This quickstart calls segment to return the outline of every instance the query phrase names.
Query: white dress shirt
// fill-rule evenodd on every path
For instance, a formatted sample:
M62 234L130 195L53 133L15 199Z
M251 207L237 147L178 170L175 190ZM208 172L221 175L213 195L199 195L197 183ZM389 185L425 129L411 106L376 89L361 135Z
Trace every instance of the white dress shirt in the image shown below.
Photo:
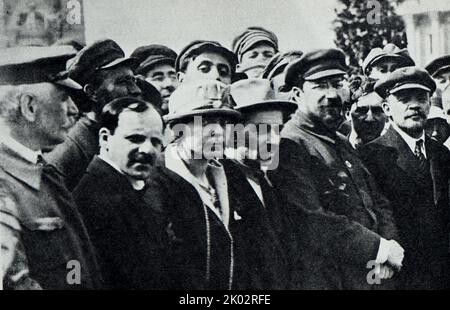
M423 141L422 145L421 150L425 157L426 159L427 157L425 145L425 131L423 131L421 136L417 139L412 137L399 128L396 124L392 122L392 126L400 135L414 154L415 154L415 150L417 141L421 140Z
M133 188L137 191L143 190L145 186L145 181L141 180L135 180L127 177L127 178L130 182ZM116 170L121 174L126 176L120 168L113 162L103 154L101 154L97 157L99 158L108 164Z

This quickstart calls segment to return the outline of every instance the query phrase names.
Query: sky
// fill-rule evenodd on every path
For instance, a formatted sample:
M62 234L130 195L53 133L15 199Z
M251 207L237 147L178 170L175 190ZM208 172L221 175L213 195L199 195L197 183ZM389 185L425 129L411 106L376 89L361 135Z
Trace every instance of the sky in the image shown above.
M110 38L116 40L129 55L136 47L151 44L163 44L173 48L177 53L190 42L196 39L208 39L218 41L229 48L234 37L248 26L262 26L276 33L279 39L280 50L285 51L297 49L305 50L330 47L334 46L333 40L332 21L335 15L334 10L337 0L84 0L84 10L87 44L102 38Z

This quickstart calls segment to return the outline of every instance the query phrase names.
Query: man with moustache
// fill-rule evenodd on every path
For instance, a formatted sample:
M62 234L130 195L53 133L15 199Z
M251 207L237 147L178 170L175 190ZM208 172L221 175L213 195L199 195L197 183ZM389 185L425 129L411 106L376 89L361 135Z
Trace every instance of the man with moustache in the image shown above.
M162 115L168 114L168 102L171 95L179 85L175 68L175 63L177 55L173 50L165 46L154 44L156 45L151 45L139 47L132 53L130 57L137 58L140 64L135 71L136 75L144 78L148 82L152 84L161 94L163 102L161 109Z
M28 47L5 49L0 64L0 212L2 269L5 273L3 280L3 288L11 290L46 289L54 290L91 289L102 287L94 251L85 227L71 195L65 187L60 176L54 168L42 160L42 149L51 149L65 140L78 112L77 108L69 96L70 92L82 87L68 77L65 68L66 61L75 55L71 47L60 46L58 47Z
M383 98L381 97L373 90L374 86L374 82L366 82L358 89L351 94L351 101L352 101L350 109L347 113L351 121L351 131L348 137L348 139L352 147L356 150L360 149L361 147L380 136L385 126L387 119L382 106L383 102Z
M157 214L152 213L144 198L146 185L145 180L149 177L151 168L155 164L156 158L161 151L163 122L157 111L146 102L130 97L124 97L112 101L104 107L101 117L99 137L100 155L95 157L88 167L85 174L74 191L74 196L93 242L97 250L101 269L108 289L164 289L166 284L164 277L164 253L158 233L164 230L158 228Z
M424 133L425 125L430 109L430 99L436 88L436 84L427 72L415 67L397 69L387 79L377 82L374 90L385 99L384 110L391 120L392 126L385 135L368 144L363 150L363 156L381 191L391 202L401 241L405 248L404 267L400 276L400 289L448 289L449 267L449 199L450 153L442 144L433 140Z
M368 267L369 262L375 263L375 270L381 278L390 278L393 274L392 268L400 269L404 250L395 240L396 230L387 200L378 192L370 175L357 155L343 136L336 132L343 119L344 77L347 70L344 52L336 49L324 49L306 53L298 60L289 65L286 75L286 81L293 89L293 93L302 102L296 112L282 130L279 152L279 168L269 174L269 178L280 192L287 204L287 212L294 225L294 233L297 239L299 249L293 274L293 282L298 288L331 289L370 289L374 288L367 279Z
M236 72L245 74L249 78L261 78L264 69L268 64L272 58L278 51L278 38L274 33L261 27L250 27L246 29L233 40L232 44L232 48L239 62L236 68Z
M89 106L89 112L80 119L70 132L66 140L46 156L46 159L60 171L69 190L73 190L78 183L92 159L99 152L98 135L99 126L98 117L105 105L113 99L125 96L139 97L143 93L137 85L133 70L137 65L136 59L126 58L122 49L112 40L99 40L81 50L75 57L68 62L69 68L69 75L83 87L83 91Z
M175 63L175 68L177 72L177 76L180 83L190 82L203 79L219 81L225 84L231 84L235 77L237 60L235 55L231 51L224 47L219 43L214 41L196 40L185 46L178 56Z

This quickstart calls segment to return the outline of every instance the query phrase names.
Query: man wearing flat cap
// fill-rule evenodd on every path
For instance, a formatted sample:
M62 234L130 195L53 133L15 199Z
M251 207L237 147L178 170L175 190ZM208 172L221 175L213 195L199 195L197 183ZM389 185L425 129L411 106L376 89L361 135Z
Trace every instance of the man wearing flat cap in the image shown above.
M78 112L77 108L69 96L70 91L82 88L64 72L66 61L75 55L72 49L66 46L58 47L29 47L4 49L0 63L0 125L1 131L0 146L0 216L2 257L8 257L9 264L2 267L5 274L2 280L4 289L86 289L99 288L101 283L94 251L83 222L71 195L54 167L47 164L42 158L42 150L51 149L65 140Z
M401 49L394 44L390 43L383 47L384 48L378 47L372 49L364 60L362 66L363 73L371 80L376 81L381 79L390 73L394 71L399 68L410 66L414 66L415 64L414 60L411 58L407 49Z
M170 96L179 85L175 68L175 63L177 55L174 51L167 47L162 45L158 45L150 45L137 48L131 55L132 58L137 58L140 64L135 71L135 74L144 78L148 82L152 84L161 94L163 102L161 109L163 115L168 114L168 101Z
M445 55L438 58L429 63L425 68L432 77L436 83L437 88L432 98L432 102L438 106L442 107L446 115L447 122L450 124L450 55Z
M98 135L98 122L97 118L103 107L110 101L116 98L127 96L138 97L142 96L142 92L137 83L133 70L137 65L137 61L133 58L126 58L122 49L112 40L100 40L82 49L69 63L69 75L82 86L87 99L91 105L87 114L81 118L70 132L65 142L46 156L47 160L55 166L64 177L68 190L73 190L81 178L91 160L99 152Z
M257 78L261 77L263 70L277 52L278 54L278 38L274 33L261 27L250 27L246 29L233 40L232 44L232 48L237 58L239 63L236 68L237 72L246 74L250 78Z
M401 268L403 249L395 240L397 236L388 201L378 192L370 175L357 155L342 135L336 132L343 119L344 77L347 70L344 52L336 49L323 49L306 53L298 60L289 65L286 75L286 81L293 89L300 102L298 109L281 132L278 169L269 173L269 178L278 189L287 203L289 215L295 225L295 232L300 251L295 272L294 285L299 288L369 289L378 287L368 280L368 263L372 263L377 280L391 278L394 270ZM390 288L391 281L382 282Z
M176 60L175 67L177 72L177 76L180 83L189 82L201 79L214 80L219 81L225 84L231 84L234 77L237 61L236 56L230 51L217 42L213 41L198 40L190 43L181 51Z
M391 201L401 243L405 248L405 258L402 271L399 276L400 288L407 289L441 289L448 288L449 266L449 199L450 153L442 144L435 141L425 134L425 126L430 110L430 99L436 88L436 84L427 72L414 66L396 70L385 79L377 82L374 90L385 99L383 107L392 124L385 135L368 144L362 151L363 157L383 194Z
M270 80L272 82L274 89L276 93L276 97L281 100L287 99L288 100L293 100L292 97L291 89L285 85L285 80L286 70L289 64L298 59L303 55L303 51L291 51L289 52L276 54L263 70L262 74L262 78Z

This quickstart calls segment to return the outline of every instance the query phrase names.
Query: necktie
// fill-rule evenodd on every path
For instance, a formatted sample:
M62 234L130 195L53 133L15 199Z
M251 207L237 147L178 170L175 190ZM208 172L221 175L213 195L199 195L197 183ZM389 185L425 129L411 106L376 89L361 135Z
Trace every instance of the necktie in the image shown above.
M419 163L419 169L421 173L426 173L426 172L428 168L428 163L426 158L422 151L423 145L424 145L424 141L421 139L416 141L416 144L414 153Z

